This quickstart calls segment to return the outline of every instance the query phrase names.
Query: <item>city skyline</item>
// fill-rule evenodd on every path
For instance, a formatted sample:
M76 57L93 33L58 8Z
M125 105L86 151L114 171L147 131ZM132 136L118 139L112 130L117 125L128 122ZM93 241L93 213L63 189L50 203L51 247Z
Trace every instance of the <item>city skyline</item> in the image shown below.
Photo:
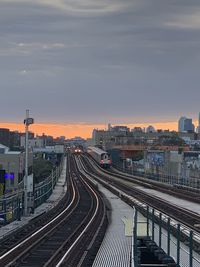
M69 124L47 123L37 123L37 119L35 123L36 124L31 125L29 130L35 133L35 134L42 135L43 133L47 135L50 135L54 137L64 136L67 138L72 138L76 136L79 136L83 138L91 138L93 129L106 130L108 129L108 124L88 124L84 123L76 124ZM164 122L140 123L124 124L126 123L113 124L111 123L112 126L119 125L127 126L131 129L135 127L140 127L145 128L151 125L157 130L158 129L176 131L178 130L178 119L177 121L171 122ZM18 130L16 131L23 132L24 132L24 124L22 123L17 123L13 122L13 123L0 122L0 128L7 128L13 131ZM197 128L198 122L198 120L194 120L193 122Z
M183 114L187 113L187 117L195 117L198 111L200 92L198 86L200 82L199 72L200 62L199 50L200 36L200 24L199 17L200 3L194 0L186 1L134 0L114 1L104 0L100 2L95 0L87 0L83 3L79 0L73 2L65 0L1 0L0 5L0 39L0 53L1 103L0 107L1 119L5 122L20 122L24 112L28 107L33 114L33 118L40 118L41 123L48 122L62 124L78 124L82 122L86 125L94 124L101 125L110 122L118 125L121 121L125 124L144 122L173 122Z

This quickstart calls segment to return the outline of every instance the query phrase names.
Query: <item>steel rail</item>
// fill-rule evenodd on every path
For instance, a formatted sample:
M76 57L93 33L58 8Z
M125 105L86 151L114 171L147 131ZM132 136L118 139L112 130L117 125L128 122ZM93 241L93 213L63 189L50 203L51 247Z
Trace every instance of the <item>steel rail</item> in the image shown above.
M62 211L63 211L64 207L70 202L70 192L68 195L69 187L70 186L66 186L66 191L62 198L58 200L58 201L55 206L53 204L52 208L47 211L44 211L38 215L29 220L28 223L22 224L3 235L1 236L0 249L0 255L2 255L13 248L14 247L32 234L36 231L41 228L41 226L47 223L48 222ZM70 185L70 181L68 177L69 177L67 169L70 169L68 165L66 172L65 185ZM66 159L66 164L68 164L67 157Z
M184 216L186 221L186 219L192 217L194 218L190 220L197 223L194 224L198 225L200 222L200 215L197 215L197 214L190 211L188 212L184 209L176 205L174 205L160 198L151 195L139 189L134 188L129 186L125 184L123 180L118 180L121 179L117 177L118 181L113 180L117 178L114 175L109 174L109 177L97 172L97 169L95 169L97 177L94 178L100 178L99 175L101 175L101 179L102 179L107 182L109 182L114 186L120 190L123 191L129 195L139 199L141 201L163 212L171 217L173 217L175 220L183 222ZM191 229L193 229L195 232L200 233L200 229L194 225L190 224L185 221L184 224ZM180 211L183 217L177 217L176 211ZM157 204L153 204L154 201L157 201ZM162 204L166 208L161 208ZM167 206L168 207L168 211L166 213L166 211ZM92 163L88 161L88 165ZM91 165L92 169L93 168L95 167ZM175 212L169 212L173 210ZM90 173L91 175L91 170Z
M80 173L77 167L77 162L74 157L74 168L75 174L82 182L85 186L86 190L88 191L92 201L91 207L87 215L78 227L74 231L69 238L70 242L73 240L69 247L68 245L69 243L67 239L55 252L52 256L45 264L43 267L57 266L61 266L65 263L66 265L73 266L78 263L74 258L77 258L77 252L74 251L75 247L78 247L78 253L80 256L82 262L87 261L87 254L89 254L90 249L89 249L98 237L98 233L100 230L104 220L105 214L105 207L103 204L103 215L101 210L102 208L102 200L98 193L93 189L91 185L91 181L86 181L84 176L80 174ZM90 244L87 250L83 244L87 246L86 244ZM63 256L63 251L67 249L67 250ZM96 233L90 237L92 232ZM83 225L85 228L81 229Z
M200 203L200 198L198 193L192 192L187 193L181 188L177 188L172 185L163 183L158 181L151 180L142 176L143 177L136 175L132 175L125 173L123 173L117 170L110 171L105 169L102 169L95 161L91 156L87 156L88 159L94 163L96 168L104 174L107 174L112 176L115 175L115 177L122 178L127 180L133 183L153 189L166 193L173 195L175 194L179 197L186 200L196 203Z
M28 243L29 242L34 239L38 236L40 236L41 233L49 227L50 227L57 221L71 208L74 203L76 195L75 186L73 182L72 183L72 191L73 193L71 202L68 205L62 212L45 225L35 232L18 244L12 248L7 252L0 256L0 265L3 260L8 258L10 256L11 258L11 254L15 253L18 249L23 249ZM24 253L31 248L28 247L16 257L14 261L24 254ZM12 261L8 266L13 263L13 259ZM34 243L35 245L35 240ZM49 234L49 231L48 232Z
M95 234L99 228L99 224L102 223L102 209L105 214L105 208L102 204L102 200L89 181L85 180L85 177L79 173L77 168L77 174L76 171L75 164L70 166L70 168L74 166L74 170L70 170L70 178L72 183L73 195L70 204L57 216L50 222L45 225L0 257L0 266L25 266L23 265L29 266L33 264L40 266L61 266L66 260L69 262L73 262L74 254L74 248L80 246L81 241L87 239L87 244L91 244ZM33 262L36 253L40 250L42 258L43 252L42 245L41 243L45 244L45 250L48 249L48 254L44 257L42 262L38 265L36 263L39 259L37 255L37 260ZM82 198L82 203L87 203L86 206L77 204L81 202L81 197L79 196L74 208L72 210L75 200L80 193L80 188L86 196ZM52 257L49 257L49 250L51 254L51 243L54 239L58 244ZM66 227L71 228L66 233L67 238L63 238L59 242L59 233L65 231ZM72 223L69 227L67 222L78 220L81 218L81 223L78 221L75 224L74 228ZM67 248L67 252L63 255L63 249L65 249L65 244ZM47 242L43 243L43 239L47 237ZM62 224L61 228L59 227L58 231L53 231ZM64 216L69 209L70 211L68 215ZM89 198L91 199L90 204L87 204ZM78 211L81 207L85 210ZM85 248L82 248L85 256ZM71 179L73 175L75 179ZM93 236L90 235L94 232ZM72 212L75 211L75 214ZM75 219L73 219L75 215Z
M96 208L92 217L86 226L82 231L80 234L69 248L61 259L56 266L56 267L60 267L63 263L65 260L69 255L72 250L77 244L83 236L87 231L93 222L98 212L99 208L99 198L98 196L91 186L82 178L81 178L83 182L84 182L94 195L96 200Z

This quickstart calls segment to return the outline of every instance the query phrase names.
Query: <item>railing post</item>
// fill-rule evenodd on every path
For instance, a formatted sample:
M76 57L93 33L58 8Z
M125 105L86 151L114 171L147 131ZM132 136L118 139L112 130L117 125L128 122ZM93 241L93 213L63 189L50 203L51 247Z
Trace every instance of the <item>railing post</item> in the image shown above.
M168 217L167 226L167 253L169 257L170 255L170 227L171 221L170 217Z
M152 209L152 241L154 241L154 221L155 211L156 210Z
M54 175L53 168L51 173L52 185L52 192L53 194L54 182Z
M149 238L149 206L147 206L147 235Z
M177 267L180 267L180 224L177 224Z
M137 245L137 221L138 213L136 207L135 209L134 224L134 261L135 267L138 267L138 260Z
M4 198L4 215L5 216L4 219L5 217L4 221L6 225L7 223L7 205L6 198Z
M162 233L162 213L159 213L159 248L161 248L162 244L161 245L162 241L161 243Z
M190 265L188 266L193 267L193 231L190 231L190 239L189 246L190 244L189 251L189 261Z

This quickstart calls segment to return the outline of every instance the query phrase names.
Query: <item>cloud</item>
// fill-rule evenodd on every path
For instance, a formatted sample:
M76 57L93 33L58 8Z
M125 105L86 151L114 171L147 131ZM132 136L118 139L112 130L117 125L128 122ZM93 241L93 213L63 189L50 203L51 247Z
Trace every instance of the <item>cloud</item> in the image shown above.
M61 43L19 43L18 42L17 47L21 48L30 49L52 49L56 48L54 49L64 48L65 46L65 44Z
M99 15L106 13L115 12L120 11L125 8L126 4L127 3L121 3L121 1L116 1L114 2L110 0L103 0L99 1L87 0L84 1L80 0L35 0L34 3L39 5L48 6L55 8L63 12L71 13L75 14L90 15L92 16ZM31 0L1 0L2 2L11 3L21 3L31 4L34 2Z
M1 106L0 111L7 118L17 118L28 107L35 112L35 116L47 121L72 122L80 121L104 123L106 121L115 122L147 120L174 120L183 113L189 116L193 116L198 113L200 93L199 88L200 79L199 75L200 59L200 54L199 50L200 40L198 12L200 4L197 0L188 1L132 0L119 1L105 0L100 1L94 0L55 1L35 0L0 0L0 34L1 38L0 49Z
M175 18L174 19L170 21L165 23L165 25L174 28L182 29L195 30L200 30L200 12L196 12L196 11L192 14L180 15Z
M26 70L22 70L18 73L21 75L27 75L28 73L28 71Z
M0 56L4 57L7 56L13 56L17 55L22 56L30 56L30 54L44 51L52 50L56 49L56 50L60 49L64 49L66 47L65 44L61 43L34 43L36 42L30 43L25 43L22 42L18 43L10 43L6 46L8 47L0 47ZM68 45L69 48L71 46L69 45ZM72 47L73 45L73 44L71 45Z

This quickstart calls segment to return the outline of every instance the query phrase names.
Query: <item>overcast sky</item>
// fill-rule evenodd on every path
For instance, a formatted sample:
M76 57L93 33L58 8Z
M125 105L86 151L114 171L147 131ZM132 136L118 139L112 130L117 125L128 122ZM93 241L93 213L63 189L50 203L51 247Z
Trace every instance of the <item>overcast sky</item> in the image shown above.
M1 121L19 121L24 117L25 109L29 108L37 121L41 121L68 123L76 122L101 123L109 122L113 123L165 121L176 120L181 115L197 117L200 110L200 0L71 0L0 0L0 107Z

